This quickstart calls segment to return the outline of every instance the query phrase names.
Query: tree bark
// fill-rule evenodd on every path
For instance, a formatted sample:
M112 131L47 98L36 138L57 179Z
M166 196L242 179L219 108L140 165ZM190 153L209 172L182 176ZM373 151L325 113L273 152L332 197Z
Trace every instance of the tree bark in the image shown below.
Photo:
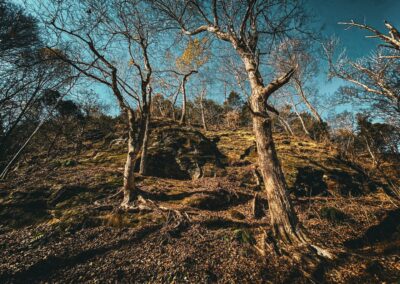
M182 92L182 108L181 113L180 124L185 124L186 122L186 88L185 89L186 81L186 76L185 76L182 82L181 90Z
M182 112L180 122L181 125L186 123L186 103L187 99L186 92L186 83L189 77L190 76L195 73L199 73L197 72L199 71L193 70L186 74L185 74L182 80L182 83L181 88L183 101L182 102Z
M322 125L323 123L323 121L317 110L314 107L308 100L305 94L301 83L297 80L295 80L295 82L296 88L299 94L303 101L310 111L313 116L318 122L318 123Z
M126 112L128 117L128 125L129 129L128 132L128 151L124 169L123 184L123 200L121 204L122 207L128 207L129 205L135 198L134 194L135 190L134 164L136 159L136 155L137 149L135 149L135 115L132 109L128 108Z
M203 102L203 97L204 97L202 93L200 96L200 103L201 115L203 127L204 131L207 131L208 130L205 117L205 112Z
M292 99L292 105L294 110L296 114L299 119L302 126L303 130L307 136L311 137L311 136L305 125L303 118L302 118L300 113L299 113L295 104Z
M142 175L146 175L147 162L148 150L147 152L148 147L148 143L150 132L150 112L148 112L146 117L144 135L143 139L142 152L140 164L140 168L139 173Z
M293 71L278 79L272 82L265 87L262 80L261 75L258 70L257 65L252 56L238 49L237 49L245 66L252 92L250 99L250 103L253 125L257 148L259 169L263 178L271 222L272 230L276 238L286 243L306 243L305 237L299 228L299 222L291 204L287 191L287 186L276 151L272 135L272 126L271 119L266 110L274 108L266 103L272 93L288 82L293 73Z
M253 130L255 134L257 147L259 169L262 175L264 181L265 189L268 201L269 212L274 235L286 242L291 242L297 239L296 229L298 224L297 218L294 212L288 196L286 182L277 155L272 135L271 121L269 117L261 117L253 114ZM253 110L262 110L262 107L259 102L259 94L254 93L251 98L251 102Z

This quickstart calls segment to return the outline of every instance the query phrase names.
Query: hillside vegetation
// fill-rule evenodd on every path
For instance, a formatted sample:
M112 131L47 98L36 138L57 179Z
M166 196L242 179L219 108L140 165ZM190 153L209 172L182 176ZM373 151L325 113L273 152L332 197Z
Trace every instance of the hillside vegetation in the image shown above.
M84 140L85 150L75 156L72 148L66 144L61 155L49 161L44 153L28 155L17 167L8 182L0 184L0 282L65 281L117 281L122 279L138 282L197 283L202 282L306 282L312 279L320 281L349 283L353 281L392 282L400 278L400 211L389 194L390 190L384 180L377 175L372 179L366 173L350 162L340 158L334 145L275 133L278 153L298 216L313 238L341 256L339 260L318 267L306 277L299 265L294 265L290 255L279 257L273 242L262 241L269 238L269 223L266 201L256 174L254 138L250 129L244 129L202 132L195 128L179 126L171 122L155 121L153 125L149 147L150 162L148 176L138 176L139 193L145 205L136 210L122 211L119 207L122 196L119 192L122 185L122 170L126 155L121 131Z

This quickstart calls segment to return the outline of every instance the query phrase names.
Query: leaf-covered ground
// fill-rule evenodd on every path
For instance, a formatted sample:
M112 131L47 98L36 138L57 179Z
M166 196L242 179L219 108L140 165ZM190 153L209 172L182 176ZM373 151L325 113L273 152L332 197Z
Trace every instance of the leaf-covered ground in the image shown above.
M49 160L41 156L27 158L0 188L0 283L71 282L204 283L214 282L227 283L284 283L312 281L334 283L392 283L400 280L400 211L393 200L387 196L388 188L380 177L370 177L350 162L340 159L334 146L308 140L276 135L277 146L296 211L315 243L323 245L338 256L337 260L321 265L306 278L290 255L278 257L272 248L260 241L269 229L268 210L262 218L255 219L252 214L253 195L258 192L264 204L265 200L253 174L255 158L254 140L249 130L206 132L207 137L217 142L218 149L224 156L225 168L208 177L192 180L145 177L138 177L140 194L151 206L161 210L144 210L140 212L124 212L117 209L121 198L118 192L122 182L122 171L125 155L123 145L110 147L102 141L86 142L87 150L76 156L67 151L56 159Z

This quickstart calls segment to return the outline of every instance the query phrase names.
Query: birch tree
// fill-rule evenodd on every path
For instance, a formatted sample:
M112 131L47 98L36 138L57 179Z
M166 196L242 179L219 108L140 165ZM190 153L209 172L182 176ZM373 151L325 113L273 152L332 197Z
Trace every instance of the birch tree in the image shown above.
M179 71L183 76L181 83L182 103L182 111L180 120L180 124L186 124L186 112L187 108L186 105L187 101L186 86L187 82L192 75L198 73L198 69L208 61L207 46L207 38L203 38L202 40L196 39L190 39L185 49L180 57L176 61L176 65Z

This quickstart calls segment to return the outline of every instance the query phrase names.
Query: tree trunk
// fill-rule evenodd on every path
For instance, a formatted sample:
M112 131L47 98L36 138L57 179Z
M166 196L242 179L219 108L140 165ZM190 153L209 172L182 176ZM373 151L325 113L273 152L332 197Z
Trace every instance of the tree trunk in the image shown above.
M301 84L298 80L295 80L295 82L296 88L301 97L303 101L306 105L310 111L311 113L318 122L318 123L322 125L323 123L323 121L321 117L317 111L313 106L308 100L304 92L303 88Z
M180 90L182 86L182 82L181 82L176 92L173 96L171 101L172 117L173 121L174 121L178 120L176 118L176 111L175 107L178 95L179 95L179 90Z
M29 144L31 140L39 130L49 117L51 117L54 111L57 107L62 99L63 99L65 95L61 96L60 96L55 104L48 114L48 115L43 118L39 123L35 129L20 148L18 151L9 162L3 170L0 175L0 180L5 179L10 169L19 158L28 144Z
M186 90L185 86L186 82L186 78L184 78L182 82L182 109L180 121L180 124L185 124L186 122Z
M281 123L285 129L288 134L292 136L295 136L288 122L285 121L282 117L278 116L278 119Z
M272 135L272 128L271 119L265 109L273 109L267 103L268 97L275 91L289 81L291 75L286 74L285 79L279 79L268 85L266 90L256 64L252 56L238 50L244 64L249 80L252 92L250 99L251 113L252 111L253 130L255 135L257 148L259 169L263 178L268 204L270 218L273 232L276 238L286 243L306 243L305 237L299 228L299 223L290 201L287 191L287 185L277 155Z
M180 121L180 124L185 124L186 122L186 99L187 101L186 92L186 83L189 77L193 74L198 73L198 71L197 70L193 70L186 74L185 74L182 80L181 87L182 95L183 99L182 104L182 113Z
M379 164L375 154L373 152L371 148L367 138L365 136L364 139L369 155L370 154L372 161L372 166L373 168L377 168Z
M176 116L175 109L174 105L171 105L172 113L172 117L173 121L176 121Z
M303 130L307 136L311 137L309 132L306 127L303 119L301 116L301 115L297 110L297 109L295 104L292 99L292 105L295 112L301 123Z
M150 132L150 113L148 113L146 117L144 135L143 139L142 152L140 164L140 168L139 173L142 175L146 175L147 161L147 153L148 143Z
M203 127L204 131L207 131L208 130L205 117L205 114L203 102L203 96L201 93L200 101L201 115Z
M137 149L135 149L135 115L133 109L127 109L128 123L129 128L128 133L128 151L124 169L123 192L123 200L121 204L122 207L128 207L131 202L135 199L135 184L134 167L136 156Z
M275 236L285 242L292 242L298 240L296 229L298 225L298 221L287 194L286 182L277 155L272 135L271 121L269 117L261 117L253 114L253 130L255 134L257 147L259 169L263 178L267 197L272 228ZM259 96L255 92L251 98L251 104L254 111L262 111L262 107L259 102Z
M14 164L19 158L20 156L23 152L26 147L30 142L34 136L38 131L43 124L44 123L44 119L42 122L40 122L33 132L31 134L13 157L6 166L3 170L0 176L0 180L1 180L5 179L9 171Z

